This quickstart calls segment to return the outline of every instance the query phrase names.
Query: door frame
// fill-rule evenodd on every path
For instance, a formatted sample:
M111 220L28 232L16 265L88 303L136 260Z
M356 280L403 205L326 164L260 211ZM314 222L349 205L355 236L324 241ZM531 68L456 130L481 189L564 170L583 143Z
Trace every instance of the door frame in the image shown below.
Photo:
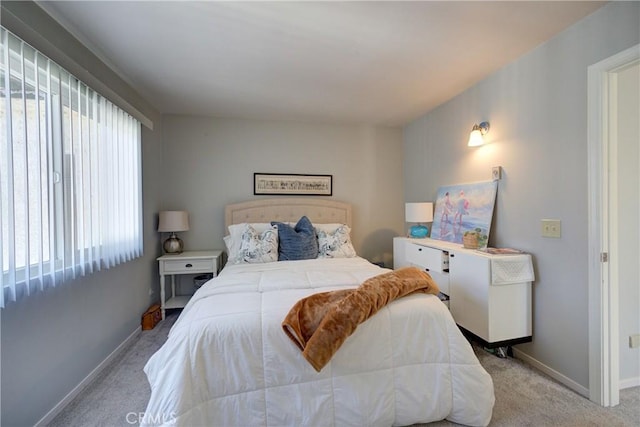
M610 180L609 171L610 161L616 148L615 128L611 124L611 116L615 115L616 89L616 72L640 58L640 43L588 67L588 181L589 304L589 399L603 406L616 406L619 402L619 337L617 261L609 258L610 248L617 246L617 222L611 220L615 212L610 212L611 203L616 201L618 191L614 191L617 184L615 177Z

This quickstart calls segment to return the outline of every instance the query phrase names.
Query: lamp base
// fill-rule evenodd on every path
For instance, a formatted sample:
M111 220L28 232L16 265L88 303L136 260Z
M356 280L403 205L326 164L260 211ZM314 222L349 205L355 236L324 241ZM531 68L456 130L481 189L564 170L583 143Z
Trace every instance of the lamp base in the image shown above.
M415 238L426 238L428 234L429 231L427 227L423 225L415 225L410 228L410 237Z
M183 252L183 241L177 237L175 233L172 233L169 238L165 240L163 244L163 248L166 254L179 254Z

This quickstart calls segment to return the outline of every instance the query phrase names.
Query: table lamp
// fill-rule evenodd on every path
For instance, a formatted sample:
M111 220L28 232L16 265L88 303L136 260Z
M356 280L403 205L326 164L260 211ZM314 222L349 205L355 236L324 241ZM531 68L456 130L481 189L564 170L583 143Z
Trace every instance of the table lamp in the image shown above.
M158 231L171 233L169 237L164 241L163 246L165 253L170 254L179 254L183 252L183 241L177 237L176 232L186 231L189 230L189 217L187 211L161 211L159 214L159 218Z
M433 203L429 202L422 202L418 203L405 203L405 220L409 223L417 223L417 225L413 225L410 229L409 236L415 238L423 238L427 237L429 230L423 223L428 223L433 221Z

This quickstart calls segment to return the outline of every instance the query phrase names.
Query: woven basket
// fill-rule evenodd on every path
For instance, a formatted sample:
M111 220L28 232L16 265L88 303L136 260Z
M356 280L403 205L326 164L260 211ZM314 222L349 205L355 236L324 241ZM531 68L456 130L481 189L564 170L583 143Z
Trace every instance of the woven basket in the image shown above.
M477 249L478 247L478 238L477 234L470 234L472 233L463 235L463 246L464 248L473 249Z
M157 304L153 304L142 316L142 330L149 330L154 328L158 322L162 321L161 307Z

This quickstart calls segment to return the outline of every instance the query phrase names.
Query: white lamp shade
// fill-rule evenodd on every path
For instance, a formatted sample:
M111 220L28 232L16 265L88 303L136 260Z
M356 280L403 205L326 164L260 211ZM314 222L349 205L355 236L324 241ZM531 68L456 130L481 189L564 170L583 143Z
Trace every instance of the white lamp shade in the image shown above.
M429 202L422 202L418 203L405 203L405 218L406 222L415 223L427 223L433 221L433 203Z
M477 146L483 145L484 143L484 139L482 134L480 130L475 129L471 131L468 143L468 146L472 147Z
M187 211L160 211L159 216L158 232L176 232L185 231L189 230L189 215Z

